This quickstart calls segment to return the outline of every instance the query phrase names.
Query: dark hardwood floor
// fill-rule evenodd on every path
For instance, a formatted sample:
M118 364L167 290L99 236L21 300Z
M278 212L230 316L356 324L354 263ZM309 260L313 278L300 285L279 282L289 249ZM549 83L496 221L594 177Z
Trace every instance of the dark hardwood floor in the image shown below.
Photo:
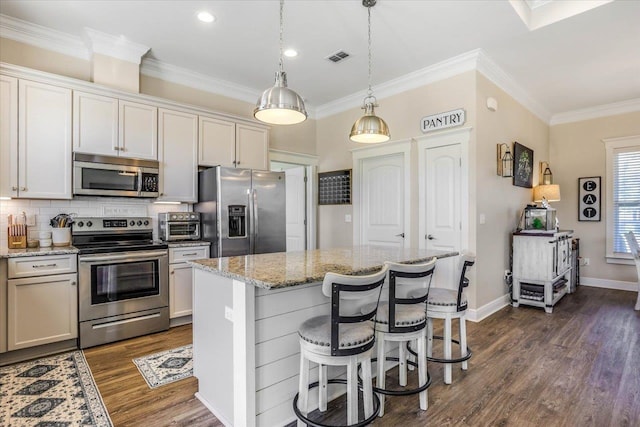
M468 322L468 340L474 354L469 363L469 370L465 372L454 366L453 385L443 384L443 365L428 363L433 383L429 390L429 409L424 412L418 410L418 396L387 398L384 417L377 420L374 425L388 426L640 426L640 313L633 310L635 293L584 287L562 299L549 316L541 309L526 307L514 308L506 307L480 323ZM167 332L85 350L85 354L115 426L216 426L221 425L193 395L197 389L197 379L191 378L150 390L130 359L190 343L191 328L186 326L171 329ZM337 416L331 422L344 422L344 399L338 399L329 406ZM392 382L398 373L392 370L388 374L387 382ZM416 372L410 374L410 381L415 381Z

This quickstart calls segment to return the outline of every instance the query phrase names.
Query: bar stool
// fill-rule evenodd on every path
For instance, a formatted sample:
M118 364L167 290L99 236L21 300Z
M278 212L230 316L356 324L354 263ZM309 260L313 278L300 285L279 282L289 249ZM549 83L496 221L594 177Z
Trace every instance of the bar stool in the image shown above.
M327 384L334 383L347 384L347 422L350 427L363 426L372 422L376 417L380 406L378 397L373 394L371 364L371 355L375 340L373 324L369 321L375 316L380 296L381 290L387 274L386 265L380 271L369 275L351 276L328 272L323 279L322 293L331 299L331 314L312 318L302 323L299 329L300 343L300 368L299 391L293 401L293 410L299 420L297 425L325 426L307 418L309 388L319 387L319 411L324 412L327 408ZM364 400L364 420L358 423L358 367L360 363L363 377L361 388ZM327 379L327 366L347 366L347 380ZM309 385L309 361L319 364L319 381ZM361 306L372 302L371 311L361 314Z
M452 370L451 365L455 363L461 363L462 370L467 370L468 362L472 355L471 349L467 346L466 327L467 300L463 291L469 284L469 280L466 276L467 268L475 264L475 254L468 252L463 252L460 256L460 274L457 290L434 287L430 289L426 305L427 321L427 360L445 364L444 380L445 384L452 384ZM433 339L440 339L444 341L444 358L433 358ZM444 319L444 336L433 336L433 319ZM452 340L452 319L459 319L459 341ZM452 358L452 342L460 345L460 358ZM413 298L424 294L422 290L411 291L409 296ZM417 356L416 352L408 346L408 350L412 355Z
M431 382L427 369L426 338L426 327L427 321L424 304L428 297L431 283L436 264L435 258L428 262L417 264L403 264L391 262L384 263L389 268L388 277L388 295L385 301L380 302L374 322L376 333L377 356L376 360L378 369L375 392L379 394L380 404L379 417L384 415L385 395L400 396L419 394L420 410L428 410L428 400L427 389ZM413 389L395 390L386 389L386 378L385 361L399 361L399 385L407 387L407 363L416 364L408 361L405 345L415 340L418 347L418 387ZM399 357L386 357L385 342L398 342ZM409 285L414 289L419 285L420 295L416 297L406 297ZM370 306L364 306L363 312L370 310Z

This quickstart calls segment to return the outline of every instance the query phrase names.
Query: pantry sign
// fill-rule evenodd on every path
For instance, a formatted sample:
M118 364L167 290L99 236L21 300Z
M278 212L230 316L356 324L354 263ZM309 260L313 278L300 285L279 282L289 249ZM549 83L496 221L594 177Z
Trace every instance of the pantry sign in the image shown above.
M465 111L461 108L456 110L450 111L428 116L421 119L421 129L423 133L427 133L433 131L462 125L465 121Z

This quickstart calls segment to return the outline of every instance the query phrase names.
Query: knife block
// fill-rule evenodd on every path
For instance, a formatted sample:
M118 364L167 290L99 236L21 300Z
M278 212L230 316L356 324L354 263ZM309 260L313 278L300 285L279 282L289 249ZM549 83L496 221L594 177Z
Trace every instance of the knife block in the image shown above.
M8 248L11 249L23 249L27 247L27 238L26 234L24 235L11 235L9 228L7 231L8 237Z

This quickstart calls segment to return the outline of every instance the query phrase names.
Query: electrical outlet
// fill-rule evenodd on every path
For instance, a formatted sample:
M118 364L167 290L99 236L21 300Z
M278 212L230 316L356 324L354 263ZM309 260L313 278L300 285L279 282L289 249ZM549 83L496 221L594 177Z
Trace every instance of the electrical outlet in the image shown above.
M590 259L588 258L583 258L583 265L586 266L590 265Z
M233 322L233 309L227 306L225 306L225 319L230 320L228 321Z
M351 223L352 221L352 216L350 214L346 214L345 217L345 222L347 223Z

